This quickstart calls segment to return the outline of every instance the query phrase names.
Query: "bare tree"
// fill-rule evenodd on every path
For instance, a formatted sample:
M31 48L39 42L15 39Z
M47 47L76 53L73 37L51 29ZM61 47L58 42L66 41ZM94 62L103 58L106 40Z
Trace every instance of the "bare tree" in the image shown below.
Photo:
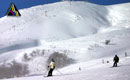
M0 79L7 78L19 77L26 76L28 73L29 75L28 65L27 64L23 64L19 63L14 60L14 61L11 62L13 63L4 64L0 65Z
M75 62L75 60L71 58L70 58L64 53L54 52L54 53L50 55L47 61L47 63L51 63L50 62L52 58L54 59L56 64L56 68L61 68L70 64L76 63Z
M105 44L108 45L110 42L110 40L105 40Z

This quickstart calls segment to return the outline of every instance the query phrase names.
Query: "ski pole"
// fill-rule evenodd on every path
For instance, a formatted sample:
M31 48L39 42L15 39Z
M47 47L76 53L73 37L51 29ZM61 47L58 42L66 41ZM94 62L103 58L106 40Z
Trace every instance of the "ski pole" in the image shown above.
M45 77L48 71L48 67L44 74Z
M57 69L56 69L60 74L64 74L62 73Z
M47 73L47 69L46 72L45 71L44 75L45 77Z
M123 65L123 64L119 62L119 64Z

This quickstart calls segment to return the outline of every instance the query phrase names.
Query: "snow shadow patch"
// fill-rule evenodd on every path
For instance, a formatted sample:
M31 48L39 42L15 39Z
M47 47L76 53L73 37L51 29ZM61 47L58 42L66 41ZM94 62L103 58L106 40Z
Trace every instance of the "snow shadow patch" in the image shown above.
M40 45L38 40L34 40L29 42L19 44L15 44L7 47L1 48L0 49L0 54L11 51L16 50L27 48L34 47Z
M48 65L51 61L51 59L54 59L55 61L56 68L61 68L71 64L73 64L77 62L73 59L68 57L67 54L59 53L60 52L55 52L53 53L49 56L49 57L47 61Z

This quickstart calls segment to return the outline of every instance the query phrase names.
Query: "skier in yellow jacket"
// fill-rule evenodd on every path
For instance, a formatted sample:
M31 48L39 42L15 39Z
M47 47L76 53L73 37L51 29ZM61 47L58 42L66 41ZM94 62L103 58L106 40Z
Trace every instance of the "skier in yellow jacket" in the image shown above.
M55 63L54 59L52 59L49 66L47 67L50 68L49 73L48 71L48 76L52 76L52 73L55 68Z

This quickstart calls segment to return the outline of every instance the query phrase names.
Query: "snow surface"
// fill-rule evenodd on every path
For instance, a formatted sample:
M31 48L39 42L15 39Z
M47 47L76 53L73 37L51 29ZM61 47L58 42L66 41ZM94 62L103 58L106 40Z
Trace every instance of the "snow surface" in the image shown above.
M44 74L34 75L33 75L26 77L20 78L4 79L2 80L44 80L42 79L47 80L57 80L55 79L62 80L80 80L78 79L83 80L96 80L94 79L99 80L128 80L130 79L129 75L130 77L130 69L129 71L130 67L130 57L124 58L126 57L122 57L120 63L117 65L119 66L114 68L110 66L112 66L112 61L109 63L102 64L101 60L96 60L88 62L84 62L73 65L62 69L55 70L54 72L54 76L52 77L44 77ZM80 71L78 68L79 66L81 69ZM104 58L107 59L112 59L110 58Z
M71 3L66 1L67 2L60 2L52 4L42 5L20 10L22 16L18 18L10 17L6 17L0 18L0 65L4 62L8 63L14 59L19 62L24 63L23 56L25 53L30 54L33 50L40 49L40 50L45 49L45 56L38 56L31 61L27 62L29 66L30 73L27 77L10 79L9 80L44 80L43 74L45 73L47 64L45 63L50 55L51 54L56 51L66 53L68 57L74 59L77 63L66 66L59 70L64 74L63 76L56 70L54 74L56 76L48 78L45 78L45 80L51 80L55 79L66 80L64 79L71 80L75 79L90 80L129 80L130 78L129 65L130 67L129 58L123 58L125 52L127 52L129 56L130 54L130 3L121 4L109 6L103 6L81 1L72 1ZM112 59L115 54L117 54L121 57L121 61L118 68L110 68L112 65ZM106 64L102 64L102 59L110 61L110 63ZM110 44L105 46L105 40L110 40ZM79 71L79 67L81 67L81 71Z

